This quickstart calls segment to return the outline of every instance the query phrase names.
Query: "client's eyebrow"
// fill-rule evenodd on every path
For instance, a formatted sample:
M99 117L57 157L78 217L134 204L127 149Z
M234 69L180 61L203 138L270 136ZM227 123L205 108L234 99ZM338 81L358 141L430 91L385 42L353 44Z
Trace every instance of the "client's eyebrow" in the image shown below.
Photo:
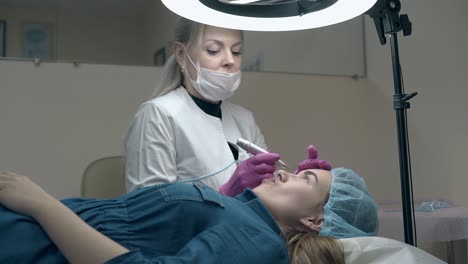
M318 176L312 171L310 171L308 170L303 173L307 176L311 176L315 177L315 181L318 182Z

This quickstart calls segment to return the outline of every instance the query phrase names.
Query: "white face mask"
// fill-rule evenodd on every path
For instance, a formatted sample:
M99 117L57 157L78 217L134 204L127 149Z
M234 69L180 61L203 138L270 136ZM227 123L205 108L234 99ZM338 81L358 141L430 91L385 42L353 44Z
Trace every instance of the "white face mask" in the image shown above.
M189 53L185 50L186 55L191 63L195 68L197 72L197 80L195 81L189 76L188 71L185 75L191 84L198 93L204 98L210 101L216 102L219 101L224 100L232 96L238 88L240 84L241 80L241 71L229 74L210 70L205 68L201 68L198 63L195 65L188 54Z

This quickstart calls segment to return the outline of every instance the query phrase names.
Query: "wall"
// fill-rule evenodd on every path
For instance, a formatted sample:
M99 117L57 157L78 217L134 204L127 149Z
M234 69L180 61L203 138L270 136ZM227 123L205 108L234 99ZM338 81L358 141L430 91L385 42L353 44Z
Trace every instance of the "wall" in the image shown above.
M30 176L54 195L59 198L79 195L81 175L87 165L92 161L101 157L122 154L121 141L131 118L141 102L150 96L159 73L159 69L151 67L136 67L82 64L78 67L68 63L43 63L38 67L29 62L4 61L0 60L0 166L1 170L10 170Z
M65 63L43 63L38 67L29 62L0 61L1 92L0 97L0 124L5 128L0 130L0 168L15 171L32 176L47 189L58 197L75 196L79 194L80 176L87 164L100 157L120 154L122 150L121 140L130 120L140 103L148 98L159 75L159 68L112 66L83 64L78 67ZM324 158L330 159L335 166L350 166L367 178L370 186L383 175L378 173L390 158L382 149L395 148L381 140L389 134L388 123L381 118L381 114L390 116L391 112L380 106L382 99L368 85L367 81L346 78L299 75L282 75L263 73L245 73L243 85L233 99L254 111L272 150L278 151L289 164L295 164L304 158L307 145L311 143L316 144ZM396 191L387 191L375 193L382 200ZM368 161L373 158L377 161L368 166Z
M468 35L458 29L468 26L468 18L465 14L468 9L468 2L463 0L445 1L429 0L422 9L418 1L404 1L401 14L407 13L413 23L413 34L408 37L399 36L400 54L406 89L407 93L416 92L420 93L411 102L411 107L408 111L408 123L413 166L413 175L415 196L421 198L447 198L459 204L468 204L468 198L465 187L468 183L465 165L468 160L468 117L468 105L465 101L468 96L467 84L468 80L468 53L465 48L468 44ZM366 20L366 38L368 73L369 80L377 91L389 99L393 93L393 87L390 54L390 45L380 46L371 19ZM381 186L386 186L384 180Z

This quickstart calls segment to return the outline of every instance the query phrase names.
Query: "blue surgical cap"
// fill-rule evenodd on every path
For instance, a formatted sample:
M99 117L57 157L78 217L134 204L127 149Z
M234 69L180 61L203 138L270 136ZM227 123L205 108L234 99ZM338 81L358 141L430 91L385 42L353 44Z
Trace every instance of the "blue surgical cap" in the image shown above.
M342 238L366 236L373 236L377 235L378 229L378 208L376 203L371 196L362 178L350 169L340 168L336 168L331 171L333 176L328 202L324 205L324 221L319 235L324 236L329 236L337 238Z

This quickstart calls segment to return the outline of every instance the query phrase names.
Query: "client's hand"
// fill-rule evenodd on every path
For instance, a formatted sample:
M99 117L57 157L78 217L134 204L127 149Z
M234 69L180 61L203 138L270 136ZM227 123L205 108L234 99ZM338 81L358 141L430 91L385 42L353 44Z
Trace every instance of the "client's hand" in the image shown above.
M309 169L320 169L329 171L333 168L332 167L326 160L322 160L318 159L318 152L316 148L312 145L309 145L308 150L308 158L300 163L298 167L294 173L296 174L300 172L301 171Z
M41 205L49 203L52 200L56 200L39 186L33 182L28 177L8 172L0 172L0 204L11 210L21 214L34 217L36 213L41 207Z
M239 163L234 173L231 177L228 182L223 185L219 188L220 193L229 196L234 196L242 192L246 188L252 188L256 187L261 184L264 179L270 178L274 176L273 174L276 169L274 163L280 159L280 155L276 153L259 153L254 156Z

